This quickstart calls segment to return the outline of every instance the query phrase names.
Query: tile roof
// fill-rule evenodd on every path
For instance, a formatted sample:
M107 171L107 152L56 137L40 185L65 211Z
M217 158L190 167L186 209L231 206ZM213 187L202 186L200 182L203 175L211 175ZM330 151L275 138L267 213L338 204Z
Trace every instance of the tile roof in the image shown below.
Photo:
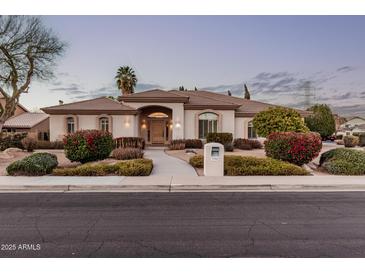
M43 111L50 114L68 114L77 113L82 114L84 113L89 115L91 111L94 114L123 114L130 113L132 114L138 112L133 108L116 101L106 97L100 97L98 98L92 99L65 104L42 108Z
M138 92L128 95L119 96L118 99L119 101L132 102L178 102L185 103L189 101L189 96L182 94L178 94L171 92L159 89L152 89L154 90L149 90L141 92Z
M34 113L26 112L8 119L4 124L3 128L31 128L47 119L48 119L49 115L44 113Z

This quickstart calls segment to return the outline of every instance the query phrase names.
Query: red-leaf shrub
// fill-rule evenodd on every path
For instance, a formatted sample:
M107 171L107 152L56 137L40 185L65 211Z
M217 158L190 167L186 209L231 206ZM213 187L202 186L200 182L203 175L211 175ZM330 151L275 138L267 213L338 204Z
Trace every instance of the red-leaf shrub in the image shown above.
M112 134L108 132L97 130L82 130L74 133L69 134L65 136L64 141L64 148L66 157L70 160L73 161L84 163L97 160L103 160L109 156L113 148L113 141Z
M286 161L298 165L302 165L308 163L319 155L322 147L322 143L320 135L317 133L311 132L307 133L285 132L272 132L267 138L265 142L265 151L267 156L272 158Z

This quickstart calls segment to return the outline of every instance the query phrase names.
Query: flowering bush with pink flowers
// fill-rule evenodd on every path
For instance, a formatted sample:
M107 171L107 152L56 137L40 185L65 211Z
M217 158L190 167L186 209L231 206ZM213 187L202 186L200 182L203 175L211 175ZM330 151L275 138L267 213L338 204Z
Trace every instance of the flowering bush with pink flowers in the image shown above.
M101 160L107 158L110 154L113 148L113 138L111 133L103 131L97 130L81 130L74 133L71 133L65 136L64 140L64 148L66 157L73 162L73 161L84 163L97 160Z
M267 138L265 142L265 151L267 156L272 158L281 160L289 162L300 166L301 165L308 163L318 156L322 148L322 143L320 135L317 133L311 132L307 133L285 132L272 132Z

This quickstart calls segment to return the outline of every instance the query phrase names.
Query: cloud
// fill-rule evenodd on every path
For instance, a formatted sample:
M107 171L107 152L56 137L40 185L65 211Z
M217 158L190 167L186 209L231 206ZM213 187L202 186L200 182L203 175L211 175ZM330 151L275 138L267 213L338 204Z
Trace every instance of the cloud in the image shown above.
M344 73L349 72L355 70L355 68L351 66L344 66L339 68L335 71Z
M68 96L76 94L87 94L87 92L82 89L81 89L79 85L75 83L73 83L66 86L65 85L58 87L50 88L50 91L53 92L63 92Z

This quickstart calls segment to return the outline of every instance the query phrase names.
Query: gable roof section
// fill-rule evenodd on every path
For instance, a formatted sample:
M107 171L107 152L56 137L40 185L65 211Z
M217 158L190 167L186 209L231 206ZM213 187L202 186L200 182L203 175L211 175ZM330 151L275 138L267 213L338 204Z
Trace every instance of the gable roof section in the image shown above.
M124 105L109 98L105 97L100 97L93 99L87 100L71 103L42 108L43 111L48 114L92 114L96 115L105 114L136 114L137 110L131 107Z
M20 128L29 129L49 118L49 115L44 113L33 113L27 112L22 114L21 114L8 119L4 124L3 128Z
M185 103L189 101L189 97L183 94L177 94L159 89L154 89L152 90L151 90L140 92L135 93L128 95L119 96L118 99L119 101L128 102L159 102L180 103Z

